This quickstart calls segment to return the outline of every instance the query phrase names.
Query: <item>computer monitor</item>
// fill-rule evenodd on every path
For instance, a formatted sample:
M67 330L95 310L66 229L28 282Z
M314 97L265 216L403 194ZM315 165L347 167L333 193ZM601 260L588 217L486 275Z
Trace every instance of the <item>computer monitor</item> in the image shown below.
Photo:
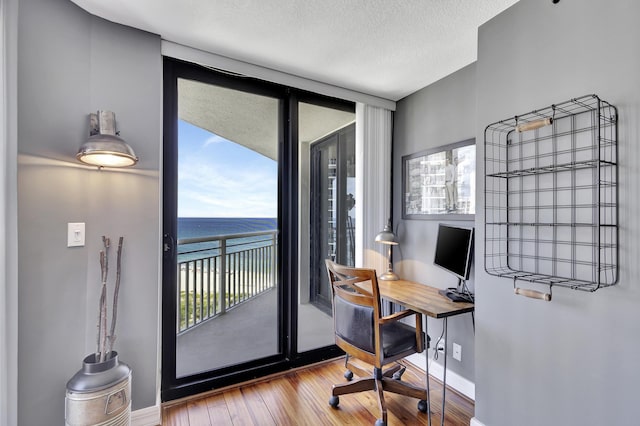
M454 293L461 295L470 295L470 293L466 288L465 281L469 279L473 253L473 245L474 229L439 224L434 257L434 264L456 276L460 280ZM456 294L451 296L447 295L452 301Z

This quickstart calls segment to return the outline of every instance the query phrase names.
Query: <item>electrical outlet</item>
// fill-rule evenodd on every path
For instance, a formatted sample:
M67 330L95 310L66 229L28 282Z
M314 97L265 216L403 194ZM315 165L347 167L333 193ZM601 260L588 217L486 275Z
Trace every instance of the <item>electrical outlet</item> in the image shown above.
M437 341L437 351L440 352L444 352L446 345L446 343L444 339L439 339L441 340Z
M453 358L456 360L461 362L461 354L462 350L461 345L457 344L458 343L453 343L452 348L453 346Z

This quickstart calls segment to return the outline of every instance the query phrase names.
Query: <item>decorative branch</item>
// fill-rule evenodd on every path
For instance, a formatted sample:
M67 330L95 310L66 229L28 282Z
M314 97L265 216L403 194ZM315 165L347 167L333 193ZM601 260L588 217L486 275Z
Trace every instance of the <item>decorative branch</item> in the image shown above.
M117 253L116 276L115 287L113 296L112 315L111 327L109 337L109 348L108 353L110 354L112 352L114 343L116 339L115 329L117 318L118 297L119 293L121 277L121 258L123 243L123 238L122 235L119 239Z
M108 290L107 292L108 269L108 263L110 243L110 238L102 236L104 249L100 251L101 283L101 290L97 330L97 349L95 355L95 362L105 362L113 350L113 346L116 339L115 330L117 318L117 309L121 277L121 261L123 242L123 237L119 238L117 251L116 278L113 296L112 316L110 332L107 334L108 313L107 304Z
M102 280L101 311L100 315L101 319L100 326L100 336L101 340L100 345L100 362L104 362L106 360L107 334L107 288L108 266L109 249L110 245L110 239L104 236L102 237L104 248L104 253L102 265Z
M96 351L95 358L96 362L99 362L101 357L101 330L102 318L104 313L103 306L105 306L106 288L106 274L105 253L102 249L100 252L101 282L102 284L101 291L101 295L99 301L99 308L98 313Z

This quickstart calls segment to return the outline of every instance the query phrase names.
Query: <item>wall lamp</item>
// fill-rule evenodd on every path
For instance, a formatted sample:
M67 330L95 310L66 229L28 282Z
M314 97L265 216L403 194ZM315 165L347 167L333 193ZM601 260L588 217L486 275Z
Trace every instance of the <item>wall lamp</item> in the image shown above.
M124 140L119 137L119 132L116 131L115 114L110 111L100 111L89 114L89 138L81 146L76 156L79 161L86 164L100 167L126 167L135 165L138 161L138 158L133 150Z
M376 235L375 242L387 245L388 247L388 266L387 271L379 276L379 280L392 281L400 279L397 274L393 271L392 266L392 246L398 245L397 237L393 232L392 227L391 220L389 220L387 225L384 227L383 231Z

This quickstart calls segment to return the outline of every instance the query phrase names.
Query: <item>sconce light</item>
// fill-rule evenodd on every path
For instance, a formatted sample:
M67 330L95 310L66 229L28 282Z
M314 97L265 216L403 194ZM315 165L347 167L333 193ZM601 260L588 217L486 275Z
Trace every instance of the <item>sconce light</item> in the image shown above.
M112 111L98 111L97 114L93 113L90 114L89 138L81 146L76 156L79 161L89 165L101 167L126 167L134 165L139 161L133 150L124 140L119 137L119 132L116 132L115 115Z
M392 246L398 245L397 237L392 230L391 220L389 220L388 223L380 233L375 237L375 241L379 243L384 244L388 246L388 266L387 271L379 276L379 280L392 281L400 279L397 274L393 271L392 266Z

